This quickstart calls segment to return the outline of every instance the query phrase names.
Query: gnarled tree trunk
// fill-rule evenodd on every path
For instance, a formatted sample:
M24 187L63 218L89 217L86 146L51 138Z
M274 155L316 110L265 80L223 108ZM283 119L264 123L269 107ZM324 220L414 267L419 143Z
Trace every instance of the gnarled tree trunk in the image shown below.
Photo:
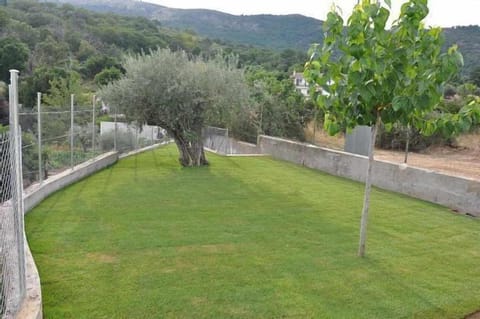
M200 132L196 132L193 137L187 138L183 132L171 132L171 134L174 139L180 154L179 160L180 164L185 167L198 166L203 166L209 164L205 156L202 137Z

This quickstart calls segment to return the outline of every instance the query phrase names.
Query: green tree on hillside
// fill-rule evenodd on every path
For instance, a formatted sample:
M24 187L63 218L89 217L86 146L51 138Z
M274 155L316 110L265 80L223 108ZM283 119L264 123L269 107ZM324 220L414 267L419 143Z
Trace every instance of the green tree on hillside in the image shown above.
M293 81L288 77L282 80L283 74L278 72L269 72L261 68L251 68L247 74L247 79L248 83L251 88L256 113L255 122L257 129L257 134L265 134L273 136L292 138L303 141L305 138L304 133L304 129L308 123L313 117L314 112L311 103L308 103L302 94L296 91ZM250 142L256 142L256 135L254 140Z
M10 75L9 72L10 69L16 69L20 71L24 70L29 57L29 50L27 46L18 40L14 38L8 37L0 40L0 81L9 82Z

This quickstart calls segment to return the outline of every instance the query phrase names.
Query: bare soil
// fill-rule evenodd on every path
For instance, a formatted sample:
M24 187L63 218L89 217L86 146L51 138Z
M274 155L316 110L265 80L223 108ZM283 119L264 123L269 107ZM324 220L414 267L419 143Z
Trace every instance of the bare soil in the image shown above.
M459 176L477 180L480 180L480 133L463 135L457 138L457 145L455 148L446 146L439 146L431 147L420 153L409 152L407 161L408 165L428 169L434 171L441 172L445 174ZM318 146L326 147L339 150L343 150L344 144L344 137L340 136L330 137L321 129L316 128L314 136L313 124L306 129L307 141ZM375 151L375 159L397 163L403 163L405 155L403 151L396 151L377 149Z
M480 319L480 311L477 311L477 312L470 314L464 317L464 319Z

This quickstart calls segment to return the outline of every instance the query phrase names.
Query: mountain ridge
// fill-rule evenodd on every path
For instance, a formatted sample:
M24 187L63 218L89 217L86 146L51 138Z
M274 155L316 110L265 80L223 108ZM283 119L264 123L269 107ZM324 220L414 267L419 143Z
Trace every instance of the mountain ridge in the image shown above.
M102 0L98 1L88 0L57 0L56 3L67 3L98 12L109 12L124 15L139 16L158 21L164 26L177 29L193 31L199 35L214 39L246 45L251 45L280 50L288 49L305 50L314 42L321 42L323 38L322 29L323 21L297 14L281 15L266 14L252 15L235 15L214 10L204 9L177 9L149 3L130 0Z
M312 43L321 43L323 39L323 21L298 14L282 15L265 14L253 15L235 15L214 10L204 9L177 9L141 1L127 0L56 0L57 3L67 3L98 12L107 12L132 16L139 16L158 21L163 26L176 29L187 30L198 35L226 42L278 50L292 49L306 52ZM480 67L480 26L459 26L448 28L443 28L446 40L445 48L457 43L465 59L465 72L469 72L472 67Z

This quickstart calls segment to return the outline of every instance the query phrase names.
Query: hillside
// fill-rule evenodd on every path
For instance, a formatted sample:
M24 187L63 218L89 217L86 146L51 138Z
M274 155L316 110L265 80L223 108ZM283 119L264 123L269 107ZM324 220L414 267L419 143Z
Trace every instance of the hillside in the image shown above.
M446 46L450 46L454 44L457 44L464 58L465 65L464 70L464 74L470 74L471 71L476 68L480 68L480 25L474 26L460 26L452 28L446 28L444 29L446 41Z
M290 49L306 51L312 43L322 42L322 21L299 15L287 15L283 16L265 15L237 16L216 11L197 9L175 9L143 2L130 0L55 0L59 2L66 2L96 11L103 12L112 12L124 15L140 16L159 21L161 25L183 30L190 30L208 38L248 45L274 49ZM445 28L446 46L457 43L464 56L465 62L465 73L467 74L474 68L480 66L480 26L461 26L463 27Z
M162 25L183 30L187 29L209 38L249 45L278 49L291 49L306 50L312 42L320 42L322 38L322 21L300 15L287 15L283 16L271 15L253 15L237 16L216 11L200 9L175 9L143 2L128 0L56 0L56 2L66 2L99 12L111 12L124 15L135 16L140 16L159 21Z
M238 56L240 67L258 68L274 72L279 80L287 78L291 71L292 66L303 64L307 58L305 53L292 50L277 52L271 49L240 45L233 45L199 36L195 32L176 30L161 25L158 21L136 16L132 17L106 13L98 13L62 3L41 3L31 0L10 0L7 6L0 6L0 81L9 82L9 69L13 68L20 69L21 103L30 108L35 104L36 92L50 92L52 79L72 79L64 83L56 83L70 88L73 84L80 91L95 91L96 87L119 77L122 71L121 63L125 54L145 52L159 47L185 51L189 54L207 58L221 53L226 54L232 53Z

